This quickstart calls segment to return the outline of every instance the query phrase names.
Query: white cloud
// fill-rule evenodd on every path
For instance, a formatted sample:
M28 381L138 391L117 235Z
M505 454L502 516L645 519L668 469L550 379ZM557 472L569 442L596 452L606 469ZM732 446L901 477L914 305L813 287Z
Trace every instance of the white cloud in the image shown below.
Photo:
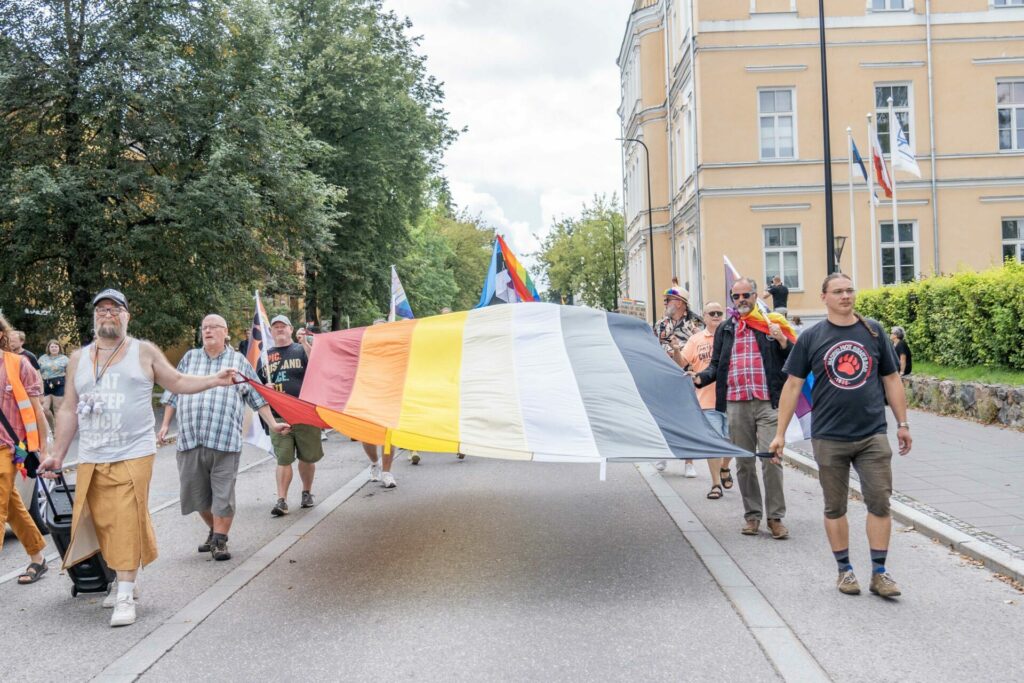
M577 214L582 203L597 193L621 192L618 119L619 75L615 64L630 5L619 0L593 0L584 3L566 0L519 0L514 3L497 0L387 0L384 6L412 19L414 34L423 35L421 51L428 56L427 69L444 83L452 125L469 127L447 153L445 167L457 205L482 214L513 241L518 254L536 251L540 246L533 233L546 234L553 218Z

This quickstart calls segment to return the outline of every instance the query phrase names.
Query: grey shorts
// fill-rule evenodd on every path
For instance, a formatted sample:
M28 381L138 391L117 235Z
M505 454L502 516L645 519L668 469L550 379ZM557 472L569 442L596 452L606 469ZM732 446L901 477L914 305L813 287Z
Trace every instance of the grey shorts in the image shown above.
M811 439L814 456L819 468L819 478L825 500L825 516L830 519L837 519L846 515L849 491L850 465L857 471L860 481L863 499L869 512L877 517L889 517L890 499L892 491L891 447L885 434L877 434L858 441L848 442L819 439Z
M209 512L218 517L233 517L235 510L235 485L240 463L240 452L225 452L199 446L190 450L177 452L177 457L180 485L180 502L182 515L187 515L193 512Z

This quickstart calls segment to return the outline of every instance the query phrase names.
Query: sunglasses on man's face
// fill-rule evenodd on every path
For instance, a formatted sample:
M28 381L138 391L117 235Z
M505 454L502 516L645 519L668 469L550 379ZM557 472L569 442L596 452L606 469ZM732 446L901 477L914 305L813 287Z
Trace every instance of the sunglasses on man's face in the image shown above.
M724 313L723 311L708 311L706 315L710 317L721 317L725 314Z
M741 299L741 298L745 300L751 298L755 294L752 292L747 292L745 293L732 293L731 297L733 301L737 301Z

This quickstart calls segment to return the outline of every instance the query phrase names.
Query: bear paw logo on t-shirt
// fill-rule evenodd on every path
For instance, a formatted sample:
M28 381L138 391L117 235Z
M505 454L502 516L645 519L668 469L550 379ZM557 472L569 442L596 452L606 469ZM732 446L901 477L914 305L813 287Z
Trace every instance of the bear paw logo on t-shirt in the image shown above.
M871 372L873 360L863 345L854 341L844 341L836 344L827 351L824 357L824 363L827 375L832 385L841 389L857 389L865 384Z

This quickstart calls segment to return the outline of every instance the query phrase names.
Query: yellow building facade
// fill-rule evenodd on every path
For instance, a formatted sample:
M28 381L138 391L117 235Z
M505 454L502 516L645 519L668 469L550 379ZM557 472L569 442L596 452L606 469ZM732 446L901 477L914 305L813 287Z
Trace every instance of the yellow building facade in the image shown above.
M743 274L762 283L780 273L790 288L789 310L797 315L821 313L820 283L828 271L826 263L821 75L816 0L638 0L633 5L618 61L622 77L622 137L643 140L650 149L656 281L659 292L675 277L690 291L693 305L725 298L723 255ZM1024 259L1024 0L826 0L826 32L835 235L847 238L839 266L863 289L941 273L989 267L1007 256ZM922 178L895 172L899 224L894 228L891 202L881 193L872 226L867 185L854 167L853 221L848 191L850 174L847 128L870 171L869 115L884 151L888 153L888 98L915 154ZM644 301L650 300L646 173L641 146L623 141L623 190L627 224L624 296Z

